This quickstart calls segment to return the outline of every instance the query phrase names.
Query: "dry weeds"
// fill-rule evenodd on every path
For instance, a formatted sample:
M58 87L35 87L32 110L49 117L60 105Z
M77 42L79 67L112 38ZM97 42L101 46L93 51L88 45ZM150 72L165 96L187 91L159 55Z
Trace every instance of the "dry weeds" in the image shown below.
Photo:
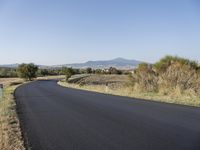
M178 93L178 89L177 89L170 95L165 95L165 93L159 92L160 93L154 92L141 92L137 86L138 85L132 86L126 83L130 82L129 81L127 76L113 75L92 75L94 76L86 77L84 80L82 79L76 83L67 83L63 81L58 82L59 85L67 87L97 92L110 94L114 95L125 96L130 97L143 99L157 101L169 103L181 104L184 105L195 106L200 107L200 97L194 97L193 94L187 94L192 92L189 92L185 94L176 94ZM108 86L105 85L107 84Z
M21 132L19 120L16 111L16 104L14 100L13 93L15 89L18 85L14 85L10 86L14 81L14 84L21 83L24 81L18 78L0 78L0 83L5 85L4 91L4 95L3 99L0 100L0 150L25 150Z

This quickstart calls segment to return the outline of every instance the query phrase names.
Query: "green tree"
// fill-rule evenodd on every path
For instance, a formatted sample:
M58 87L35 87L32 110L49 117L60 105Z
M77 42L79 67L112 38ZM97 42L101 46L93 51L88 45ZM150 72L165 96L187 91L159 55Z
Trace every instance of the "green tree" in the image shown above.
M86 72L87 74L91 74L92 72L92 68L86 68Z
M63 68L62 68L64 75L65 73L66 80L68 83L69 78L76 73L74 72L73 68L69 68L65 67Z
M42 76L46 76L50 74L49 73L47 69L41 69L41 74Z
M19 65L18 69L17 70L19 77L26 79L24 80L30 80L28 81L32 80L32 79L37 77L37 73L38 67L32 63L26 64L22 63L24 64Z

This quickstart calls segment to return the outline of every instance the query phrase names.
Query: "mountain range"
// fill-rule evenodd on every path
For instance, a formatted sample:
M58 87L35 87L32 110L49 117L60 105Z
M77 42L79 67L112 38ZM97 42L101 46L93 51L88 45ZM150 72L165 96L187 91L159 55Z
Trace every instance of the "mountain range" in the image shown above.
M103 69L111 67L114 67L120 69L132 69L136 67L137 67L138 64L142 63L142 61L133 60L125 59L120 57L110 60L106 60L92 61L88 61L84 63L79 63L65 64L49 66L42 65L38 65L40 69L41 68L51 68L66 67L81 68L86 68L90 67L94 69ZM0 65L0 67L5 67L14 68L18 67L19 64L6 64L4 65Z

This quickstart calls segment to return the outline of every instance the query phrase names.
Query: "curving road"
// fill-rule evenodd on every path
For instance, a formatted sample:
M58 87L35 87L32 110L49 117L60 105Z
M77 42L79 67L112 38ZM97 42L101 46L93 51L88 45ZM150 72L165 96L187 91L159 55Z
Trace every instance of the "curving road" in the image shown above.
M196 108L148 101L116 96L107 95L61 87L55 83L57 81L50 80L48 81L38 81L23 85L18 88L15 93L18 111L22 127L27 144L32 150L200 150L200 109Z

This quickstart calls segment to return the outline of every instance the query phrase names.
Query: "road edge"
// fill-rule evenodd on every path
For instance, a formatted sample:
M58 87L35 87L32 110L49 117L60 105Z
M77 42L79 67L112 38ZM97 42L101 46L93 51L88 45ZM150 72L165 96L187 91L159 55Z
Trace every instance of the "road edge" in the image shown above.
M125 95L120 95L116 93L112 93L103 91L100 91L93 89L82 88L81 86L75 84L75 87L74 85L70 85L70 83L68 83L62 84L62 81L58 81L57 84L62 87L75 89L91 92L96 92L96 93L109 95L116 96L131 98L136 100L140 100L154 103L161 103L170 105L174 105L182 107L200 108L200 106L198 105L192 105L174 102L165 101L165 100L156 99L148 98L150 99L143 97L136 97Z
M22 85L26 83L24 82L20 83L17 83L13 85L11 84L4 89L5 93L2 101L3 105L2 108L1 118L3 118L3 122L1 123L2 137L3 142L2 147L3 149L10 150L17 149L21 150L25 150L26 149L24 145L24 139L22 133L23 135L21 128L21 124L17 110L17 103L15 97L15 90Z

